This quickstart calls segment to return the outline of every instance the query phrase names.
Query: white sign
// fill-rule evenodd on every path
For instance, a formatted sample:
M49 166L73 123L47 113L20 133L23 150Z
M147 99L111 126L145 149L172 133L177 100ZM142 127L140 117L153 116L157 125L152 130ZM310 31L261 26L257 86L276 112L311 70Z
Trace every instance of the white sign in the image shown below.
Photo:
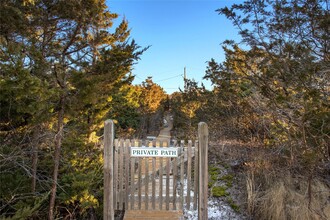
M171 148L173 147L167 148L163 148L145 147L131 147L131 157L178 157L178 148Z

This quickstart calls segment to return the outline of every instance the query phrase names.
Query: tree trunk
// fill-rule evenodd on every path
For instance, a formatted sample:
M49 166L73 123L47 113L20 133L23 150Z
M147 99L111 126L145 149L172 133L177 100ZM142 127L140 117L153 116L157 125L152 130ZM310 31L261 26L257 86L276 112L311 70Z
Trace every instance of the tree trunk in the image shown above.
M37 130L33 133L32 148L32 188L32 193L35 193L36 188L37 172L38 153L38 143L39 135L38 137L39 129L35 129ZM39 128L38 126L37 128Z
M64 117L64 108L65 100L64 95L61 95L60 100L60 108L58 114L57 128L57 132L55 136L55 146L54 159L53 180L51 191L49 209L49 220L53 220L54 218L54 211L56 195L57 187L58 174L59 168L60 156L62 141L63 137Z

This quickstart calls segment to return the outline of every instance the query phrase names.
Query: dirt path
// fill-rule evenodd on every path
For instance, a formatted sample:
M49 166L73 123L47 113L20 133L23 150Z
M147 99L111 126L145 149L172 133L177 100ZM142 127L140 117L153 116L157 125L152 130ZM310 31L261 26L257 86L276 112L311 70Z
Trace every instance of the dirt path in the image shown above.
M155 139L158 141L169 141L171 137L171 136L170 132L173 127L173 121L171 116L169 115L171 114L167 114L166 113L165 118L167 122L167 126L160 130L159 136Z

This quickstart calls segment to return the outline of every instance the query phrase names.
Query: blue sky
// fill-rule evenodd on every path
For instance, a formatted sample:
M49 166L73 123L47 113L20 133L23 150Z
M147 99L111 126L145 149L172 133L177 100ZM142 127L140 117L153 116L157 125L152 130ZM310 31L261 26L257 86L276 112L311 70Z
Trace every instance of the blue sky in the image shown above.
M227 39L237 39L238 30L234 28L232 24L223 15L219 15L215 10L225 6L230 6L238 1L232 0L126 0L106 0L110 11L119 14L118 22L124 18L128 20L131 31L131 38L135 39L137 44L143 47L151 46L142 56L140 61L134 67L133 74L136 76L133 84L139 84L149 76L152 76L154 82L162 86L168 94L177 91L179 87L183 89L183 77L184 67L186 67L187 77L201 83L202 82L210 89L212 85L207 81L202 81L207 66L207 62L213 58L219 62L224 60L224 53L221 47L221 43Z

